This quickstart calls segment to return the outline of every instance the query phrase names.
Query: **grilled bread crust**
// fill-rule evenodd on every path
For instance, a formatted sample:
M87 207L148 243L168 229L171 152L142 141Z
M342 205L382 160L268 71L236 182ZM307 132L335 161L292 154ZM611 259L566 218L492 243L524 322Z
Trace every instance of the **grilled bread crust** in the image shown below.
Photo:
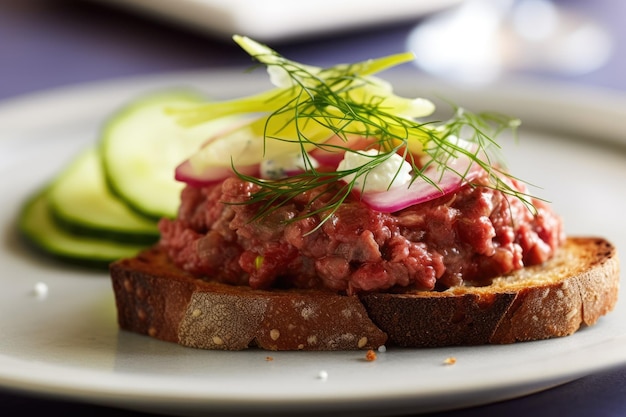
M591 325L614 308L619 293L620 269L616 248L605 239L592 237L570 237L554 258L543 264L529 267L495 279L490 285L479 287L461 286L442 291L416 291L361 294L349 296L324 291L290 289L254 290L248 287L226 285L197 278L176 267L157 246L134 257L111 263L110 270L120 328L186 346L205 349L239 350L254 347L270 350L339 350L374 349L382 345L409 347L434 347L459 345L504 344L570 335L582 327Z

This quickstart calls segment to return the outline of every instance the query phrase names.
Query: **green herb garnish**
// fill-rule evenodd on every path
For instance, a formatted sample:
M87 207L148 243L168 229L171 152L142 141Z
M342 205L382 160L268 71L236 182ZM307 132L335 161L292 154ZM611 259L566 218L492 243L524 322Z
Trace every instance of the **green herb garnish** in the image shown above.
M184 109L168 109L182 125L190 126L233 114L249 114L252 120L214 140L189 159L191 166L200 171L209 167L232 165L238 176L262 187L248 202L261 204L258 217L262 217L306 191L328 184L335 184L325 190L333 194L324 207L311 214L322 214L322 222L328 219L357 186L357 178L365 183L368 173L395 154L401 154L411 165L415 180L423 178L437 188L437 183L424 175L426 168L434 164L442 175L451 170L448 161L463 155L487 171L494 188L521 199L527 206L532 207L530 199L502 179L502 173L495 167L504 165L498 157L499 146L493 139L505 129L515 129L519 124L519 120L493 113L474 114L458 108L450 119L440 123L418 121L434 112L434 105L426 99L407 99L394 94L390 85L372 74L414 59L411 53L393 55L378 59L327 68L312 67L288 60L273 50L246 37L235 36L234 40L256 60L267 67L275 89L245 98L204 104ZM317 148L332 152L363 152L349 147L348 142L355 137L370 138L372 147L380 151L359 167L331 172L319 172L308 153ZM295 153L301 156L304 173L281 179L261 179L241 174L236 168ZM341 138L343 142L325 143L332 135ZM458 138L473 144L471 148L459 143ZM454 172L462 180L468 172Z

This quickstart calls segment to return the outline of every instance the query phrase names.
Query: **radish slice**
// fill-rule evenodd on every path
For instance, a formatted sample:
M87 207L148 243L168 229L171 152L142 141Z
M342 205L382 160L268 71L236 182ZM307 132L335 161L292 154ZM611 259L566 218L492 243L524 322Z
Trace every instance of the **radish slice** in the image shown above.
M340 162L344 159L345 151L339 151L339 150L335 152L327 151L317 148L308 153L317 160L320 165L336 169Z
M355 136L347 138L342 138L336 135L334 135L326 141L320 144L309 153L312 157L318 161L320 165L334 168L336 169L340 162L344 159L346 149L355 150L365 150L370 149L376 145L376 141L370 138L366 138L361 136Z
M393 213L413 205L423 203L456 191L479 176L484 169L464 154L453 160L447 162L445 171L441 172L441 167L433 164L426 168L421 177L415 179L408 187L402 186L393 187L386 191L366 192L361 195L362 201L374 210ZM432 183L423 178L428 177Z
M199 187L210 185L220 182L229 177L232 177L236 175L231 167L221 166L217 166L211 167L200 172L196 172L193 168L189 160L187 160L178 166L175 171L175 179L188 184L192 186ZM258 164L248 166L236 167L237 172L246 175L258 177L260 172Z

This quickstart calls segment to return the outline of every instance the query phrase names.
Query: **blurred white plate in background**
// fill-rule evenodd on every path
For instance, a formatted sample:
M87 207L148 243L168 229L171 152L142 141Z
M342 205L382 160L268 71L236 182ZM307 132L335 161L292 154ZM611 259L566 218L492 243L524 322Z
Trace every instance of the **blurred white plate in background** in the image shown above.
M340 0L318 0L310 2L277 0L250 1L246 0L98 0L98 1L135 10L149 15L205 31L212 34L229 37L235 33L249 36L262 41L273 40L344 31L369 25L387 24L396 21L411 19L461 3L462 0Z

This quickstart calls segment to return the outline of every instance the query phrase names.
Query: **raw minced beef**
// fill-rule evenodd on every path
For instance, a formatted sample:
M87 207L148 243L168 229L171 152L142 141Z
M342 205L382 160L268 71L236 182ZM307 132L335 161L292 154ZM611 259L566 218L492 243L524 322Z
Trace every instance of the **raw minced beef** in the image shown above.
M320 216L307 214L325 205L333 192L322 193L323 188L308 192L277 208L267 216L257 219L259 205L246 202L259 187L236 178L230 178L217 185L200 188L188 186L183 190L178 219L160 221L161 241L174 263L198 277L261 289L272 288L323 288L346 294L407 288L422 290L438 290L465 283L476 285L488 284L491 278L550 258L564 239L561 221L543 201L532 200L537 213L532 213L519 199L480 184L488 180L484 177L452 194L393 213L384 213L372 210L353 196L347 201L320 226ZM511 179L511 185L525 193L524 185Z

